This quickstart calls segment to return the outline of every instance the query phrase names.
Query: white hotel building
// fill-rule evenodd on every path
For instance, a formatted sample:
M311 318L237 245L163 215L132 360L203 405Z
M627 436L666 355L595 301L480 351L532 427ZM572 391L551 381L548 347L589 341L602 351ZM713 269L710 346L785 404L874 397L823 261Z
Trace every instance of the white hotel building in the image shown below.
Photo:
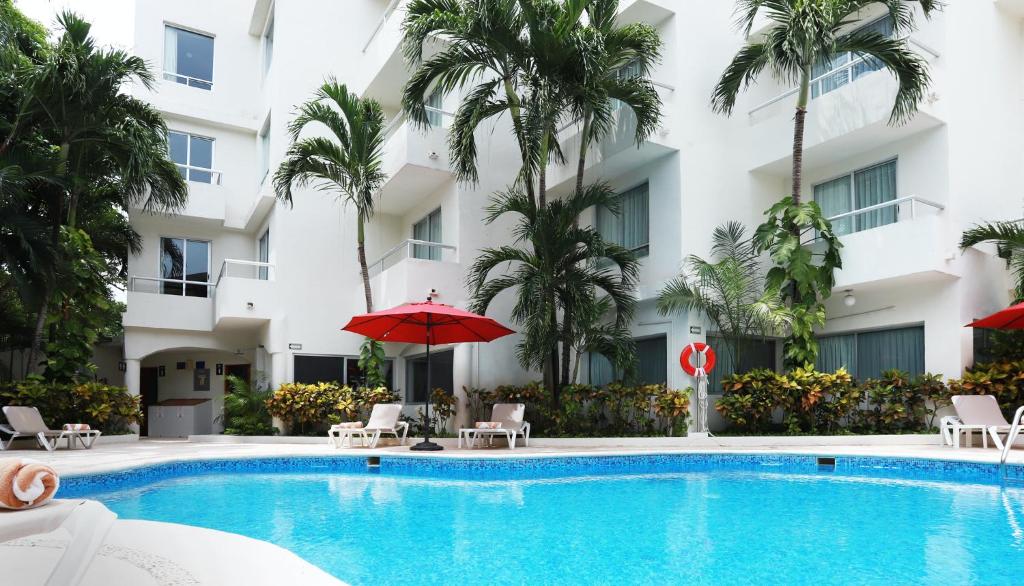
M365 310L356 256L354 214L328 195L311 189L297 193L293 210L277 202L269 179L289 145L285 130L296 104L308 99L327 75L382 103L389 119L384 168L388 176L367 239L376 307L423 299L434 289L440 302L466 307L465 272L481 248L509 241L510 224L481 222L489 194L509 183L519 161L506 128L480 130L480 185L459 185L449 168L445 132L460 97L448 95L434 104L439 124L424 133L402 120L398 101L409 72L399 51L405 0L240 0L155 2L139 0L136 6L135 51L155 68L159 79L152 91L136 90L166 116L172 156L189 179L189 205L175 217L132 212L132 224L143 237L144 251L130 260L124 342L125 384L149 403L172 398L211 398L219 414L226 374L265 375L271 384L328 379L355 383L360 337L339 330L350 317ZM890 367L955 376L973 362L974 342L965 322L1006 305L1011 285L1003 264L989 249L958 251L959 234L975 222L1020 218L1024 139L1021 109L1024 87L1024 0L969 0L953 2L911 36L911 43L929 62L934 82L917 116L903 127L887 126L896 85L891 75L849 58L815 83L806 136L805 198L817 198L843 232L843 263L822 332L824 368L845 364L863 378ZM681 388L693 384L677 365L684 344L715 334L700 315L659 316L653 307L656 294L689 254L707 255L713 226L737 219L753 230L765 209L787 192L789 177L794 95L767 76L743 95L732 118L714 114L708 105L712 86L744 39L734 28L731 0L621 0L621 21L655 25L664 39L664 59L652 74L664 103L663 126L639 149L626 138L610 137L589 159L588 175L609 181L631 201L616 237L643 256L635 336L640 342L642 375ZM435 352L435 379L461 396L461 387L489 387L539 378L516 366L513 336L488 344L467 344ZM423 399L423 347L388 345L393 385L411 406ZM769 367L781 364L781 344L767 343L752 361ZM574 166L550 170L555 193L571 189ZM512 296L504 296L488 314L507 323ZM604 376L597 360L581 369L584 379ZM864 25L884 27L880 14L864 14ZM575 138L571 129L562 137L570 149ZM848 289L856 304L843 303Z

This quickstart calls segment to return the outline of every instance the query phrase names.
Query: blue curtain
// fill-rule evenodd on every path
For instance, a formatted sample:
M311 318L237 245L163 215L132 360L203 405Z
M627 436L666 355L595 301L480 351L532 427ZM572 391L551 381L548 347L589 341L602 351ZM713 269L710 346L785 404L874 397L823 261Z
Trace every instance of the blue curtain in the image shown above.
M924 326L911 327L861 333L857 335L858 378L879 377L884 370L897 369L907 372L912 376L924 373Z
M816 369L823 372L834 372L842 367L847 369L854 377L858 377L857 352L857 341L855 334L837 335L818 338L819 352L815 365Z
M615 374L614 369L610 361L604 356L592 351L589 355L589 380L591 385L598 386L603 386L615 381Z
M667 340L664 336L636 341L638 360L638 384L658 384L667 382Z
M438 209L413 225L413 238L417 240L440 243L442 242L441 223L441 210ZM414 245L413 249L413 254L414 258L430 260L441 260L441 249L422 245Z
M849 82L849 69L843 69L832 74L817 81L812 85L811 90L812 99L835 90ZM850 59L850 54L845 52L836 56L830 61L816 63L812 69L811 79L817 78L836 68L848 63Z
M849 175L834 180L814 186L814 198L822 210L823 215L827 218L852 211L853 207L853 200L851 192L851 184ZM853 217L846 217L832 223L834 234L841 235L852 233L853 223Z
M643 184L620 195L622 231L622 245L626 248L632 250L638 256L646 256L649 252L649 194L648 183Z
M890 201L896 199L896 160L858 171L854 175L855 208L860 209ZM896 206L891 206L861 214L856 217L856 230L860 231L896 222Z
M886 16L858 29L867 32L874 32L886 37L891 37L893 33L894 24L891 16ZM853 79L855 80L868 73L882 69L884 66L881 61L874 58L865 56L864 61L853 66Z

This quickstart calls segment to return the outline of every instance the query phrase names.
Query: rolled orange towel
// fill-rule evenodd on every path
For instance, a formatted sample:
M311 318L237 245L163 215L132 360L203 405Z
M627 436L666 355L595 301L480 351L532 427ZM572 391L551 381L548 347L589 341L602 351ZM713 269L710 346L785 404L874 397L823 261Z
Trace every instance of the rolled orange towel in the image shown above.
M359 429L363 427L363 423L359 421L354 422L345 422L333 425L332 427L336 429Z
M0 508L13 509L27 509L39 506L52 499L59 487L59 477L52 468L40 462L25 458L0 459Z
M91 430L90 424L78 423L74 423L72 424L63 424L63 431L87 431Z
M501 429L501 422L476 422L474 426L478 429Z

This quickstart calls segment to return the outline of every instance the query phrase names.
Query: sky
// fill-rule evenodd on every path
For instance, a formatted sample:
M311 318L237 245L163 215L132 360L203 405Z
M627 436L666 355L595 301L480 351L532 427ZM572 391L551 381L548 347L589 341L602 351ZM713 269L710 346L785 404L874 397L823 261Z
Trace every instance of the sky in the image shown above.
M77 13L92 24L91 32L99 44L112 46L130 51L133 45L134 30L134 0L15 0L15 5L27 16L41 23L52 30L56 25L56 16L66 9Z

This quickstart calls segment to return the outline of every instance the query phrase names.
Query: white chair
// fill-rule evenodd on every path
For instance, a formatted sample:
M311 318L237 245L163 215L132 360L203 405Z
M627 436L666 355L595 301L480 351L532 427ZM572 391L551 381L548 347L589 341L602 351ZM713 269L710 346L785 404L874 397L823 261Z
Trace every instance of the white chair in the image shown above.
M81 581L117 516L99 502L84 500L54 500L36 508L25 510L0 510L0 542L47 533L61 529L69 531L71 539L46 582L46 586L75 586Z
M13 441L18 435L16 431L6 424L0 424L0 434L6 434L10 436L10 438L6 444L4 443L2 435L0 435L0 451L3 451L9 448L9 447Z
M366 426L358 428L346 428L333 426L328 430L329 442L337 448L344 447L347 439L348 447L352 447L352 436L360 436L361 445L365 447L368 440L370 448L375 448L381 435L393 435L399 440L401 445L405 444L409 426L408 422L399 421L402 409L402 404L376 404L373 408Z
M74 447L74 440L79 441L85 449L90 449L95 441L102 433L98 430L52 430L47 427L38 409L34 407L12 406L4 406L3 412L8 422L9 429L14 432L8 443L8 447L17 437L35 437L40 445L49 451L55 450L62 439L66 440L69 449Z
M943 418L943 433L948 443L952 444L955 448L959 448L961 435L967 434L967 446L971 448L971 434L977 431L981 433L984 447L988 448L988 438L991 437L995 446L1001 450L1004 444L1000 435L1008 435L1011 427L1001 410L995 397L991 395L956 395L952 397L952 402L957 414L955 418Z
M505 436L509 444L509 449L514 449L517 436L523 436L525 446L529 447L530 426L528 422L523 421L525 413L525 404L520 403L510 404L497 403L493 407L490 421L500 423L500 428L463 428L459 430L458 445L461 449L463 437L465 437L470 448L474 447L477 439L483 435L493 442L493 436Z

